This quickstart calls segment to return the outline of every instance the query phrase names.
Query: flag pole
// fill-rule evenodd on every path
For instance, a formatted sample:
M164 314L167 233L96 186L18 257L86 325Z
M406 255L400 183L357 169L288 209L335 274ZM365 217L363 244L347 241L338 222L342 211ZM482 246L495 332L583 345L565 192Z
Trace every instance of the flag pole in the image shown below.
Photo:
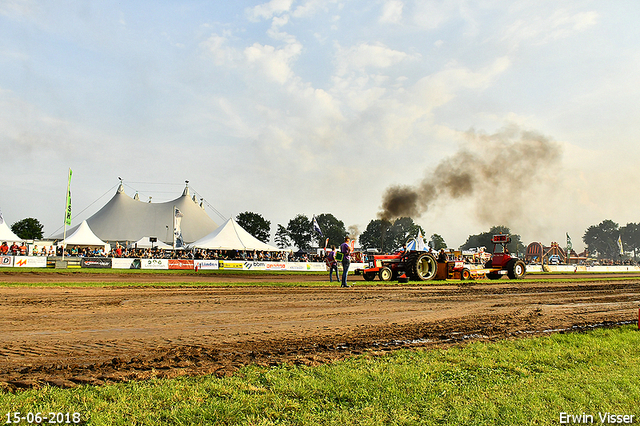
M69 167L68 182L67 191L66 204L65 219L64 223L63 244L63 254L62 256L64 261L66 247L66 235L67 225L71 225L71 199L70 184L72 175L72 171Z

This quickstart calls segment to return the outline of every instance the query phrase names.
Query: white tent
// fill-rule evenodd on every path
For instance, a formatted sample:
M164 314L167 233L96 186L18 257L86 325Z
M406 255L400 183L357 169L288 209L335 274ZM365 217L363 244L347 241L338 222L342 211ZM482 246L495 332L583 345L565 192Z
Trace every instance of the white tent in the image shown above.
M131 248L156 248L164 250L172 249L173 247L170 245L166 244L161 241L157 241L153 243L150 241L150 237L144 237L139 240L131 244Z
M278 248L262 242L250 234L245 230L231 217L222 225L210 234L194 242L190 247L205 249L233 250L264 251L283 251Z
M24 240L20 238L11 231L11 230L3 220L0 224L0 243L5 242L19 242Z
M114 197L97 212L87 219L92 231L104 241L114 242L135 241L145 236L157 236L158 240L171 244L173 240L173 232L176 208L182 214L181 221L181 230L184 242L190 243L214 231L219 226L208 216L203 207L199 206L195 197L192 198L187 186L179 198L166 202L154 203L140 201L137 195L132 198L125 194L123 184L120 184ZM56 234L50 238L62 240L62 234ZM74 226L67 231L74 232L78 227Z
M93 232L85 219L78 227L73 234L67 237L65 241L67 246L106 246L106 243L99 239Z

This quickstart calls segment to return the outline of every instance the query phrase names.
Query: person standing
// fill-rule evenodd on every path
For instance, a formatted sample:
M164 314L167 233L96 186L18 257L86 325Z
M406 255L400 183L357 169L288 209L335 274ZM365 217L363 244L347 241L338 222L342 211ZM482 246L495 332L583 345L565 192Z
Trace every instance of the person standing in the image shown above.
M345 237L345 242L340 245L340 251L343 257L341 261L343 268L342 278L342 282L341 287L350 287L347 283L347 279L348 271L350 264L350 260L351 248L349 243L350 241L349 237Z
M336 281L340 281L340 279L338 271L338 265L336 259L335 260L336 249L334 245L331 246L331 251L328 252L326 258L326 263L329 268L330 283L331 282L333 282L332 278L334 270L336 277Z

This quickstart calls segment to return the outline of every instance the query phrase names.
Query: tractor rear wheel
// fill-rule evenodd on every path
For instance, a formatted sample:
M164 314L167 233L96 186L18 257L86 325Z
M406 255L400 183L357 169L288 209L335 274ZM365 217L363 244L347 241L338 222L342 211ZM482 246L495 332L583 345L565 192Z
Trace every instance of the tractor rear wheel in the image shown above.
M507 263L507 267L508 275L510 279L523 279L526 274L526 267L523 261L516 259L512 259Z
M386 267L382 267L379 272L379 276L381 281L391 281L392 279L393 274L390 268Z
M407 256L406 264L406 269L409 275L412 279L424 281L433 279L437 272L438 265L435 258L431 254L424 252L417 252L411 253Z

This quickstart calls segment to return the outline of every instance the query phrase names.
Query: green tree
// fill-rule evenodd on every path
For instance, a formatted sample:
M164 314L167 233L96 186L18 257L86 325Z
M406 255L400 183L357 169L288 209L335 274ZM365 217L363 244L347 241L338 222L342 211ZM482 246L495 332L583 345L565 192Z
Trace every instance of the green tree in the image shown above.
M385 245L386 249L392 251L403 246L408 240L417 236L420 231L424 236L424 230L419 225L415 224L412 218L408 217L401 217L403 218L396 219L393 224L389 228L385 240Z
M247 211L237 215L236 220L239 225L257 239L265 243L269 243L270 233L270 221L266 220L262 215Z
M277 230L275 234L274 239L276 244L279 248L283 249L287 248L291 246L291 241L289 237L289 234L286 228L280 224L277 225Z
M42 239L43 235L43 226L37 219L33 218L26 218L12 224L11 227L12 232L22 239L28 240L35 239Z
M313 237L311 232L312 230L312 225L310 220L306 215L298 214L297 216L290 220L286 228L288 232L289 237L297 248L301 250L305 250L309 248Z
M583 241L587 246L589 252L596 255L600 258L616 259L619 255L619 250L617 242L620 235L620 230L619 225L611 220L605 220L596 226L592 225L586 231L583 237Z
M634 255L634 261L637 257L637 252L640 247L640 224L636 223L628 223L628 224L620 228L620 232L624 250L629 251L633 251Z
M400 247L410 239L416 237L420 231L424 236L424 230L409 217L404 217L396 220L392 223L388 221L378 219L370 221L365 230L360 236L359 241L362 248L366 249L373 248L377 248L383 251L390 252Z
M500 226L492 226L489 231L479 234L469 236L467 240L459 249L465 250L478 247L485 247L489 251L493 251L493 243L491 243L491 236L499 234L510 234L511 238L511 242L507 246L510 252L520 256L524 253L525 247L521 241L520 235L512 233L508 227L502 225Z
M375 220L371 220L364 231L360 234L359 239L359 243L361 247L365 250L370 249L377 249L381 250L383 243L382 238L383 228L386 232L386 230L390 225L389 221L377 219Z
M336 247L343 243L347 233L344 223L331 214L327 213L316 216L316 219L323 234L321 237L316 231L315 236L319 246L323 246L327 238L329 239L328 246L335 245Z
M430 239L430 245L433 249L437 251L443 248L447 249L447 245L444 239L441 235L437 234L433 234Z

